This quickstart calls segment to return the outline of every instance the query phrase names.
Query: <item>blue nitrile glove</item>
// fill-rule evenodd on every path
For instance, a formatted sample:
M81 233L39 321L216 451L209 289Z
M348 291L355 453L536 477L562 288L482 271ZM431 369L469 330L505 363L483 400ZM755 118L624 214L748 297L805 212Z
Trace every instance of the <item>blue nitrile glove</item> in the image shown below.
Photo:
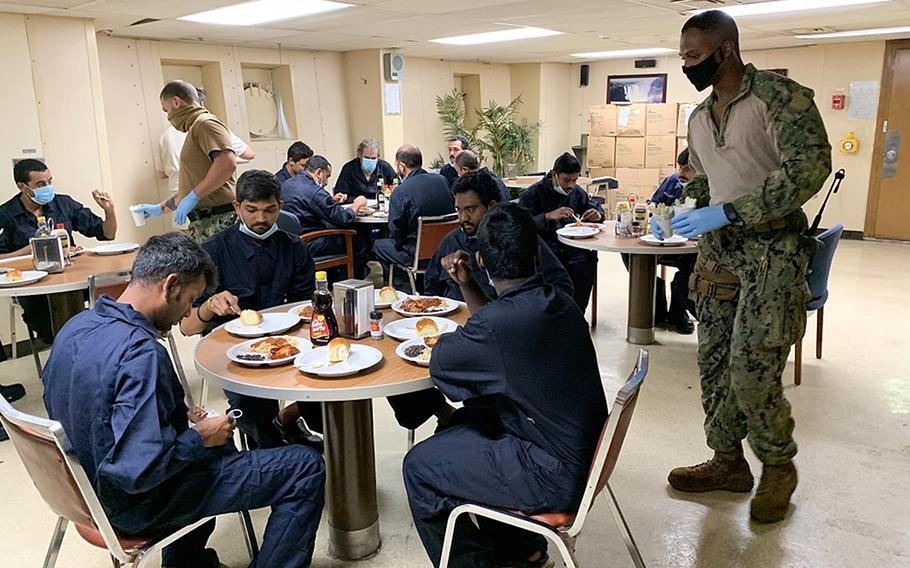
M662 240L665 238L660 227L655 218L651 217L649 221L651 232L657 239Z
M174 218L175 224L182 225L187 222L187 216L196 206L199 202L199 198L194 191L190 191L180 202L177 207Z
M684 212L673 218L672 225L674 234L678 234L687 238L708 233L724 227L731 224L723 208L723 204L719 204L707 207Z
M135 206L135 210L141 213L146 219L163 215L163 210L159 204L153 204L141 203Z

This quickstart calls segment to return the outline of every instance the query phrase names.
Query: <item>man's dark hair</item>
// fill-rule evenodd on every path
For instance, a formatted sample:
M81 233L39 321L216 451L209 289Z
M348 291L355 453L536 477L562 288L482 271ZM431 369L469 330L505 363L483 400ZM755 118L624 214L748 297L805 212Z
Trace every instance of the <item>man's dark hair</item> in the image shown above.
M321 170L331 169L331 164L324 156L320 155L313 155L308 161L305 170L309 172L314 172L318 170L323 169Z
M460 142L462 151L469 149L469 143L468 139L463 136L459 135L452 135L447 139L447 143L452 142L456 142L454 141Z
M537 265L538 245L535 223L529 211L516 203L506 203L490 209L478 227L477 233L479 252L484 265L491 278L498 279L510 279L529 278L535 274Z
M712 35L717 39L718 45L726 41L733 41L735 54L740 57L739 34L737 24L733 18L725 12L718 10L710 10L693 16L687 20L682 28L681 34L691 29L696 29L704 33Z
M558 174L580 174L581 170L581 164L575 156L567 152L557 158L554 163L553 171Z
M499 189L491 173L485 170L471 171L453 182L452 189L453 194L461 194L473 191L477 194L481 202L485 207L489 207L493 201L497 202L501 200Z
M678 166L682 167L688 165L689 161L689 149L685 147L678 155L676 161Z
M277 179L272 173L262 170L248 170L241 175L237 181L236 186L236 198L238 202L250 201L251 202L260 202L275 199L280 202L281 196L281 186Z
M288 161L298 162L303 159L307 159L314 156L314 151L305 143L301 141L297 141L290 145L287 151L287 157Z
M131 277L133 281L152 284L162 280L171 274L177 274L179 286L183 287L200 277L204 277L206 291L212 290L216 284L216 268L210 256L193 239L179 232L170 232L165 234L153 236L140 248L132 266Z
M13 171L14 179L16 183L21 183L28 184L30 180L30 172L43 172L48 170L48 167L42 162L36 159L29 158L18 161L14 166Z
M398 150L395 157L396 161L400 162L410 169L416 169L422 167L422 154L420 150L416 147L403 147Z
M473 171L480 169L480 163L476 155L469 150L467 150L460 153L455 159L454 163L456 168L464 168Z
M165 85L160 94L159 98L163 99L167 98L178 97L186 103L199 103L199 101L196 87L186 81L180 80L175 80Z

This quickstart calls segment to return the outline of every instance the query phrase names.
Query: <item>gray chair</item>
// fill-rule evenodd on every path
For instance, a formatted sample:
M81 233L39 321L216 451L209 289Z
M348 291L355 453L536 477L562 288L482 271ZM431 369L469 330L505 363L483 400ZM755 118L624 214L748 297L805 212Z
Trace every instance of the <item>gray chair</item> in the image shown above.
M393 287L394 279L394 272L396 268L404 271L408 274L412 294L418 294L416 279L417 275L426 272L427 263L431 260L443 238L451 231L460 226L456 214L437 216L422 216L418 218L418 228L414 259L411 265L390 264L388 285Z
M610 477L616 466L624 439L630 424L641 386L648 372L649 352L640 348L638 360L629 378L617 394L611 413L603 428L589 473L586 488L577 511L544 513L534 515L477 504L467 504L456 507L449 516L441 558L440 568L448 568L457 520L463 514L469 514L476 523L476 517L483 517L542 535L555 545L567 568L578 568L578 563L574 553L576 539L581 532L588 513L598 495L606 488L615 522L622 531L623 538L636 568L644 568L644 562L609 482ZM596 565L605 565L602 561Z

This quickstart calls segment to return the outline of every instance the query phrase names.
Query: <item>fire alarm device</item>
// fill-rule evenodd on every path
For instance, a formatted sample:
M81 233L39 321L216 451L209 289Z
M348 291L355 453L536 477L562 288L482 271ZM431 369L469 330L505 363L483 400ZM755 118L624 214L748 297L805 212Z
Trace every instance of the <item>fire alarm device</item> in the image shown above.
M832 103L831 108L834 110L842 110L845 108L845 104L846 94L834 94L832 97Z
M859 140L855 136L854 132L849 132L847 136L842 139L839 144L840 153L845 154L857 154L859 147Z

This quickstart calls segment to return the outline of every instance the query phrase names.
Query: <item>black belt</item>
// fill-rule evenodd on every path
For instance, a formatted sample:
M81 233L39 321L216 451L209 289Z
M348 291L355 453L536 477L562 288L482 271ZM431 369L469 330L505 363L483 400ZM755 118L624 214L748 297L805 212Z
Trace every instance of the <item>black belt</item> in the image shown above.
M188 217L191 222L196 222L211 217L234 211L234 208L232 204L226 204L208 208L196 209L188 213Z

